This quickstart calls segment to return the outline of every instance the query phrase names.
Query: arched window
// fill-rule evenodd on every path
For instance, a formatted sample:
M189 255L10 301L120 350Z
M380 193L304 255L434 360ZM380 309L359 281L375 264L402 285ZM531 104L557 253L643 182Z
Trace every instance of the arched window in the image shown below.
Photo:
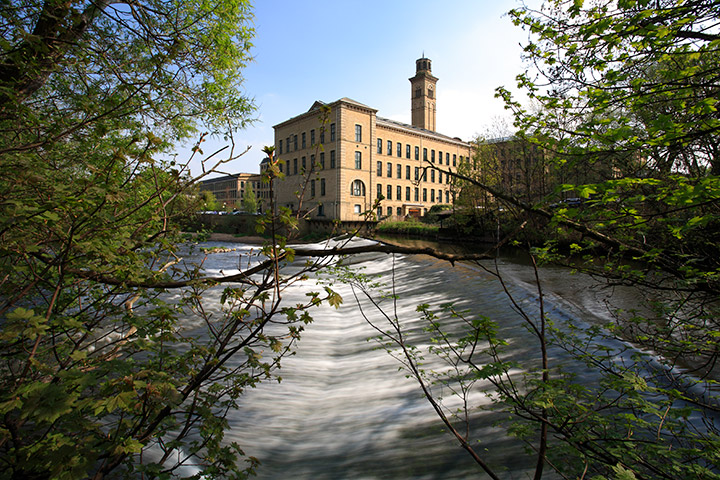
M364 183L360 180L354 180L351 186L351 195L356 196L365 196L366 194L365 187Z

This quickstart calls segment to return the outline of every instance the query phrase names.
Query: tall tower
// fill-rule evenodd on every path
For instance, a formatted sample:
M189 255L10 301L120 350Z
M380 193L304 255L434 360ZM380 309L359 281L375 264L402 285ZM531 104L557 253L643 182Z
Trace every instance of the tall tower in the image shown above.
M416 72L415 76L409 79L411 83L411 109L412 125L432 131L436 130L436 82L439 80L431 74L431 60L424 57L416 60Z

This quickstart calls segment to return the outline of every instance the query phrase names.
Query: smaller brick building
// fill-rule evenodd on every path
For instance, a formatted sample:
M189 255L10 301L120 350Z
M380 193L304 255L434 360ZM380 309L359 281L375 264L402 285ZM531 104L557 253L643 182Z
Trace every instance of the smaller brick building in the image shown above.
M240 209L243 197L247 188L252 188L257 198L261 187L261 178L259 174L245 173L238 173L201 181L199 190L212 192L223 210Z

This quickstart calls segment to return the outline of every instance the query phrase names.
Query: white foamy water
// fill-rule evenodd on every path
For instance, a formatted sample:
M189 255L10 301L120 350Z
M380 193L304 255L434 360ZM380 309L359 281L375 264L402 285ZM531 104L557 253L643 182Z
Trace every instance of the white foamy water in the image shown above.
M406 371L399 371L399 363L369 339L377 334L362 315L351 286L335 283L333 287L345 300L339 310L326 305L310 310L315 322L306 327L295 356L284 359L279 373L283 379L281 383L265 383L246 392L240 401L241 407L229 415L230 428L225 439L237 442L247 454L258 458L262 463L258 470L258 479L449 479L484 478L480 469L443 426L413 379L406 378ZM424 346L417 304L426 303L436 306L449 302L495 320L512 346L511 357L538 366L539 348L528 332L496 279L476 267L450 264L424 256L365 254L352 259L353 268L382 280L390 287L394 277L397 303L385 298L380 305L391 316L396 314L405 328ZM493 425L501 418L493 412L474 410L471 437L481 452L488 447L486 460L507 479L527 478L535 459L525 454L522 446ZM557 278L546 291L546 308L555 316L594 324L601 315L603 299L590 300L576 281L563 288ZM537 294L526 266L506 262L503 266L512 295L530 314L537 313ZM248 266L250 247L225 244L236 251L211 255L203 267L209 274L231 274ZM319 289L314 278L296 284L285 292L283 300L290 304L306 301L306 291ZM376 325L387 328L382 315L358 291L364 314ZM574 371L592 381L592 371L578 364ZM486 405L487 400L479 390L472 398L476 405ZM554 361L564 361L565 352L554 349L550 353ZM581 290L563 300L561 288ZM552 275L563 275L558 271L546 271Z

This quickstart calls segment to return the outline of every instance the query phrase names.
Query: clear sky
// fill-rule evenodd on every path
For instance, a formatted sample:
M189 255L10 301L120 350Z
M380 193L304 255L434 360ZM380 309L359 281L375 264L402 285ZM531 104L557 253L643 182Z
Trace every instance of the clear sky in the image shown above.
M316 99L329 103L345 96L376 109L379 116L410 124L410 79L415 73L415 60L424 56L432 60L432 74L439 78L437 86L437 132L468 140L502 118L509 118L500 100L494 98L495 88L501 85L513 89L516 75L523 70L520 43L525 43L528 34L513 25L505 12L520 5L517 0L306 0L255 0L255 19L254 60L245 70L245 93L256 101L257 108L255 124L237 134L236 147L242 149L248 144L252 147L248 153L224 167L226 173L259 172L263 146L274 144L273 126L308 110ZM202 146L206 155L225 143L212 140ZM192 163L192 174L200 173L199 164Z

